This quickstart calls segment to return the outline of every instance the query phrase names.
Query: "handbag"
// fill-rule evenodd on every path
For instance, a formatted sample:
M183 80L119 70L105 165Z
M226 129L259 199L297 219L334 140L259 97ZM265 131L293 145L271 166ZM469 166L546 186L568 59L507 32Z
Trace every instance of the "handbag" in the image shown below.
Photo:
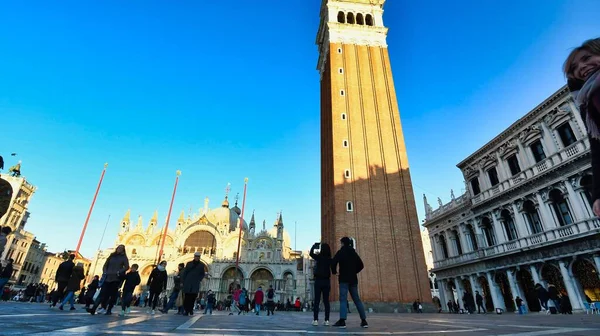
M99 296L102 289L103 288L99 288L98 291L97 289L93 297L93 301L96 301Z
M183 300L184 302L183 294L183 290L180 290L177 296L177 298L175 304L176 307L180 307L183 306Z

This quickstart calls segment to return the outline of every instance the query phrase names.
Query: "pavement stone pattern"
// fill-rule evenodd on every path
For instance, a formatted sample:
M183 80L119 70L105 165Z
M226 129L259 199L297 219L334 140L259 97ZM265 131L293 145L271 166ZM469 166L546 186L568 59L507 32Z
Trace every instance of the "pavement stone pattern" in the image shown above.
M582 336L600 335L600 315L577 314L573 315L549 315L534 313L523 315L508 314L466 315L444 314L368 314L368 320L370 325L369 329L359 328L360 320L356 312L348 316L347 329L311 325L312 313L290 312L276 312L275 316L255 315L228 316L227 312L216 312L212 315L196 314L192 317L179 316L172 313L165 315L158 313L154 315L146 314L144 308L134 308L131 315L127 317L96 315L92 316L84 311L79 305L75 311L51 309L46 304L7 302L0 302L0 335L177 335L352 335L439 335L482 336L486 335L511 336L534 336L557 335ZM337 320L337 314L332 312L332 324Z

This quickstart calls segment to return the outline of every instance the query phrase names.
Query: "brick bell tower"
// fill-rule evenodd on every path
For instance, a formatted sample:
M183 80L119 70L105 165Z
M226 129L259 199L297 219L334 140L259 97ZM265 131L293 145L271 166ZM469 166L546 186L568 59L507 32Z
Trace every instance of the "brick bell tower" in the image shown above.
M370 307L381 309L398 307L400 303L411 303L417 299L429 304L432 300L429 285L406 150L394 86L386 39L388 29L383 25L383 6L386 0L323 0L320 15L320 25L317 37L319 53L318 68L321 78L321 163L322 241L330 244L334 253L340 246L339 239L344 236L355 237L358 251L366 266L359 276L359 288L362 299ZM333 302L338 298L336 278L332 283Z

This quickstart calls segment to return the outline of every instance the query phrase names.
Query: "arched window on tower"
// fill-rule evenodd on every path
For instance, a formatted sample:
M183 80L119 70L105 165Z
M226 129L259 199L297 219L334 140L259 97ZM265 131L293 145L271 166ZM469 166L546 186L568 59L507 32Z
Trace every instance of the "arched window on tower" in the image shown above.
M549 196L552 201L552 207L558 220L560 226L569 225L573 223L573 220L568 204L561 191L557 189L553 189L549 194Z
M364 19L363 14L359 13L358 13L356 17L356 20L357 24L362 25L364 25Z
M371 14L367 14L365 18L366 24L368 26L372 26L374 25L373 20L373 18Z
M347 15L347 23L350 24L355 24L355 18L353 13L351 12L350 11Z
M513 219L509 211L504 209L501 213L502 222L503 222L508 241L510 241L514 240L518 238L514 220Z
M523 204L524 215L529 225L532 234L542 233L542 226L539 214L534 204L530 199Z
M338 15L337 19L339 23L345 23L345 15L341 10L339 13L338 11Z

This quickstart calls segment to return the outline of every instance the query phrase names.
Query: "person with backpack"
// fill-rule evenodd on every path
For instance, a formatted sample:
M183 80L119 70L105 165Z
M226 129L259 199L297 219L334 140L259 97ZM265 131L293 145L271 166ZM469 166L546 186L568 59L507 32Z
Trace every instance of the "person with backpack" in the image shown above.
M266 304L267 312L267 316L274 315L274 311L275 305L274 300L275 292L272 285L270 285L268 290L267 291L267 300Z
M335 327L342 328L346 328L346 324L348 300L348 291L361 317L361 327L368 328L368 324L366 320L366 315L364 307L359 295L358 288L358 279L357 274L362 271L364 265L360 257L352 246L352 240L348 237L344 237L339 241L343 244L341 248L336 254L332 261L331 269L333 274L338 274L338 264L339 266L339 273L338 277L339 281L340 315L339 321L334 324Z
M331 250L329 245L325 243L315 243L310 250L310 255L316 262L314 273L314 291L313 320L313 326L318 326L318 317L321 299L322 295L325 312L324 325L329 326L330 309L329 296L331 288L330 278L331 276Z

